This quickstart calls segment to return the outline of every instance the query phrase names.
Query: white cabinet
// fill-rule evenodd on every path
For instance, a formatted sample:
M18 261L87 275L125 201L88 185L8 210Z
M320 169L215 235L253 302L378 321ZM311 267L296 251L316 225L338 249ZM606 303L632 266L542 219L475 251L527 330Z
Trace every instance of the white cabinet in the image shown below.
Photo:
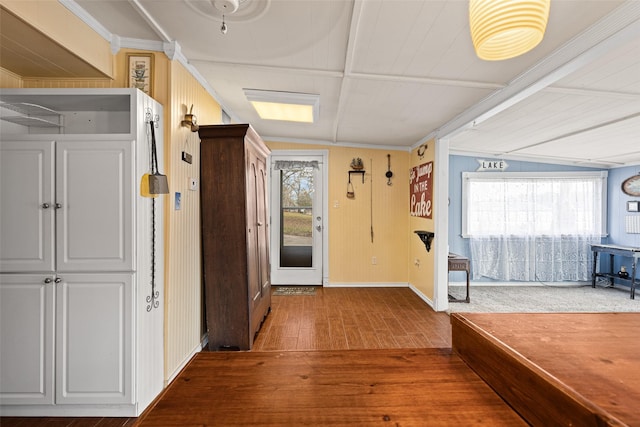
M141 197L138 185L150 166L150 120L157 124L162 115L162 107L154 100L134 89L88 90L30 89L6 90L0 94L0 117L2 124L0 138L0 285L0 412L7 416L51 415L80 416L137 416L162 390L164 384L163 359L163 235L163 196L155 199ZM56 126L44 126L41 121L28 117L30 112L42 113L33 104L42 105L46 111L56 111ZM162 169L162 129L161 125L155 129L159 164ZM158 309L149 305L146 299L152 295L152 283L160 301Z
M131 370L131 330L132 274L74 274L70 273L60 277L26 274L4 274L0 286L0 328L3 349L0 365L2 404L13 404L94 403L103 404L132 403Z
M56 403L99 404L132 403L131 323L132 283L132 274L65 274L57 278L56 297Z
M85 271L131 271L133 267L132 210L133 183L132 178L132 140L25 141L3 140L1 150L1 169L0 174L3 212L0 221L2 236L0 263L3 272ZM53 242L55 242L55 261L53 255Z
M6 404L53 404L54 366L53 348L54 338L54 312L55 308L54 289L51 277L31 274L3 274L0 283L0 383L1 403ZM49 279L45 284L45 277Z
M0 272L28 272L32 271L49 272L54 271L54 241L55 221L53 200L55 192L54 185L54 143L50 141L7 141L3 137L0 149L0 197L2 209L0 215Z

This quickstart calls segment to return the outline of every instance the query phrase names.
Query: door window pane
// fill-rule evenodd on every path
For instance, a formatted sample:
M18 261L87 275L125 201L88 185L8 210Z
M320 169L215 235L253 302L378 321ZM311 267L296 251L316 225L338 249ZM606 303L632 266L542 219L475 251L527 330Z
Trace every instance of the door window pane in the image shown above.
M281 222L280 249L280 267L312 267L313 212L314 172L313 167L303 167L280 171L281 191L281 207L280 218Z

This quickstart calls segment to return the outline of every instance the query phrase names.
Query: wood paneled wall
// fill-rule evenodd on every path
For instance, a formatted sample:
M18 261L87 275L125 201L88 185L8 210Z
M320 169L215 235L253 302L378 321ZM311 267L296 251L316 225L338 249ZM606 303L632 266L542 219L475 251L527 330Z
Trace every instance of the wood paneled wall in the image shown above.
M435 188L431 189L434 203L432 207L434 213L431 219L410 216L409 237L409 254L407 259L409 271L409 282L426 297L433 302L434 296L435 270L435 247L432 243L431 249L428 253L424 244L414 232L416 230L435 231L435 225L434 220L438 207L435 203ZM439 166L435 161L435 141L431 140L427 142L427 148L422 157L417 154L417 149L413 150L411 154L411 168L432 161L434 162L434 177L433 181L434 187L436 186L437 179L435 178L436 170ZM409 204L407 203L406 208L409 216Z
M200 200L199 196L200 164L200 143L198 134L180 124L193 104L193 111L199 124L221 124L221 109L219 105L180 63L172 61L169 70L169 84L170 92L169 101L165 105L166 111L168 144L165 148L165 163L169 180L170 193L167 197L167 223L166 237L167 249L165 263L166 267L165 310L165 378L168 382L178 373L194 352L200 350L201 340L206 331L203 325L203 299L201 273L200 236ZM181 210L175 210L175 192L181 193ZM183 150L192 155L192 164L182 161ZM198 190L190 190L189 183L190 177L198 181Z

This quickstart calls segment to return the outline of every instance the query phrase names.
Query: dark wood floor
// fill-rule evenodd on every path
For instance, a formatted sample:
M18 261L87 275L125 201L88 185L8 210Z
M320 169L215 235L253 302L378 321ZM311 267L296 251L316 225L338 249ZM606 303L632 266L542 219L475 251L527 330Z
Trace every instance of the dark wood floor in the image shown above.
M408 288L317 288L315 296L272 296L272 310L257 336L253 351L335 350L358 349L428 348L451 348L451 329L449 317L446 313L436 313ZM0 417L0 427L127 427L133 425L136 418L38 418Z
M640 363L638 337L640 326L640 313L467 313L452 315L453 335L453 348L488 384L534 425L615 426L640 426Z
M528 425L450 349L376 349L369 350L284 351L280 352L200 352L168 388L160 400L138 420L137 427L223 426L228 427L263 426L350 426L412 427L469 426L514 427Z
M444 313L436 313L409 288L317 288L316 296L272 296L272 311L262 326L253 347L254 351L330 350L402 348L451 348L451 328L449 316Z

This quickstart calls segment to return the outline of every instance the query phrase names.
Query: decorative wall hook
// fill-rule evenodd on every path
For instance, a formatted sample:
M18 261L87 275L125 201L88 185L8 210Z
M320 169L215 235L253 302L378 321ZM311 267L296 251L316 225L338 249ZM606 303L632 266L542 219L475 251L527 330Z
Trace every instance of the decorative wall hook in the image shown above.
M197 117L192 113L193 111L193 105L192 103L189 113L184 115L184 120L181 121L181 126L190 128L191 132L196 132L199 130L199 126L197 123Z
M427 251L428 252L430 251L433 238L435 237L435 233L427 231L421 230L418 230L414 231L419 237L424 244Z

